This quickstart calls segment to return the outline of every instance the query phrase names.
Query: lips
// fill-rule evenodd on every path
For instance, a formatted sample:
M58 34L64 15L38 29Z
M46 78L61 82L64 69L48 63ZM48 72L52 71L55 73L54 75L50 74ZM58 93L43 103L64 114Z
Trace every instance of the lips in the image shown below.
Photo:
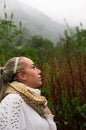
M40 75L39 80L42 80L42 77Z
M39 79L40 80L42 80L41 76Z

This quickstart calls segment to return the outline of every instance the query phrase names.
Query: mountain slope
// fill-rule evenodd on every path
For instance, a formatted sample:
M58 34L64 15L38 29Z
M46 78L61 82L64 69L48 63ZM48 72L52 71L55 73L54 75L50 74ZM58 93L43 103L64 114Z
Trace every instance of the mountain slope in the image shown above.
M9 14L13 13L14 15L14 20L17 24L20 21L22 21L24 32L25 32L27 36L38 35L39 35L45 38L49 39L55 43L59 40L58 39L59 35L63 35L64 27L64 26L60 24L55 22L47 16L45 15L41 12L36 9L33 8L29 6L23 5L20 1L16 0L15 1L13 0L8 0L6 4L6 12Z

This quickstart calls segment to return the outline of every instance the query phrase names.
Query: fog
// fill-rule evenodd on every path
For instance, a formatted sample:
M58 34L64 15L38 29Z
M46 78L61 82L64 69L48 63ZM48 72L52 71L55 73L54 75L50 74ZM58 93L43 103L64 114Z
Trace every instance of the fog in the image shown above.
M30 6L40 11L46 15L48 16L55 21L63 24L66 19L66 22L71 25L76 25L80 23L80 22L84 24L86 24L86 14L85 16L86 8L86 0L16 0L18 1L14 0L0 0L0 4L3 1L5 1L7 5L9 5L11 8L12 2L16 10L17 6L17 2L21 3L24 6L22 7L28 9L28 6Z
M64 23L64 18L67 22L68 23L72 25L76 25L80 23L80 22L84 24L86 23L86 14L85 16L86 8L86 0L18 0L23 4L25 5L23 6L27 6L29 5L39 10L50 17L54 20L61 23Z

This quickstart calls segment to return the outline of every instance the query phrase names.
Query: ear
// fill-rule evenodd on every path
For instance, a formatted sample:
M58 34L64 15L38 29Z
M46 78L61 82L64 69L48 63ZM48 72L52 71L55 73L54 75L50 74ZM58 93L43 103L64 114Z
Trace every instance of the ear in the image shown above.
M25 81L26 79L26 77L24 73L20 72L17 74L17 79L20 81Z

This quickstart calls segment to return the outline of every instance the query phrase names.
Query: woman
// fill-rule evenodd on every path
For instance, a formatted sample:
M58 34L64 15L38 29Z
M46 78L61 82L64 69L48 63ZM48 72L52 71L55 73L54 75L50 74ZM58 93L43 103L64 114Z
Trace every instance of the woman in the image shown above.
M47 106L47 102L46 98L40 95L40 90L37 88L40 88L42 86L42 82L41 71L38 69L36 67L33 61L32 60L25 57L15 57L7 61L4 67L1 68L1 81L0 81L2 85L1 92L0 114L0 130L56 130L56 126L54 120L53 121L54 116L51 112Z

